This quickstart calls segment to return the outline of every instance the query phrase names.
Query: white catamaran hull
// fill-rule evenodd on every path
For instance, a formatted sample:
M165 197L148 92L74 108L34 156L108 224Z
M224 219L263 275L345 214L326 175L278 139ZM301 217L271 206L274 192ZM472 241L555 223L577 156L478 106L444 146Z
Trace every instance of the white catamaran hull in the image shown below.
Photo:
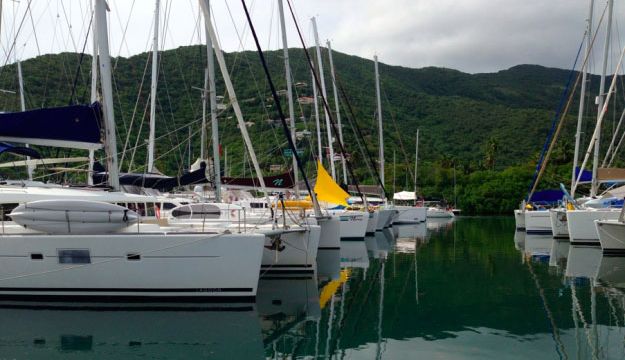
M592 245L596 246L600 245L597 229L594 223L595 220L614 220L618 219L620 213L620 209L585 209L583 210L567 210L567 218L570 241L572 245Z
M437 208L431 207L427 209L427 218L451 218L455 217L453 211L440 208Z
M526 227L525 226L525 215L523 210L514 210L515 222L516 229L520 231L525 231Z
M305 229L269 231L265 233L266 238L265 242L265 246L262 257L261 276L269 276L277 274L295 274L313 277L316 269L316 260L321 230L321 227L317 225L310 225Z
M602 250L604 255L617 255L621 256L625 255L625 223L614 220L604 220L600 221L595 221L597 231Z
M366 235L372 235L375 233L376 229L377 221L378 221L379 213L378 211L368 212L368 220L366 230Z
M379 215L378 220L376 226L376 231L381 230L385 228L390 226L394 215L396 210L394 209L382 209L382 208L378 210Z
M426 221L427 211L427 207L405 206L395 206L395 208L398 212L397 216L393 222L393 224L414 224Z
M525 229L528 234L546 234L551 235L552 233L550 217L549 211L525 211Z
M336 216L329 216L316 219L318 224L321 228L320 232L320 236L318 248L321 249L340 249L340 230L341 228L340 223L340 219Z
M170 300L203 301L233 299L252 299L256 294L264 235L238 234L181 233L177 234L149 233L134 234L129 233L98 235L55 235L34 233L26 234L4 235L0 237L0 299L49 300L68 299L81 301L94 301L99 299L109 301L155 301Z
M568 225L566 213L566 209L562 208L558 208L549 210L550 216L550 221L552 230L552 234L554 238L561 239L569 239Z
M340 222L340 236L341 240L363 240L367 231L368 219L368 213L359 211L335 211L330 214L337 216Z

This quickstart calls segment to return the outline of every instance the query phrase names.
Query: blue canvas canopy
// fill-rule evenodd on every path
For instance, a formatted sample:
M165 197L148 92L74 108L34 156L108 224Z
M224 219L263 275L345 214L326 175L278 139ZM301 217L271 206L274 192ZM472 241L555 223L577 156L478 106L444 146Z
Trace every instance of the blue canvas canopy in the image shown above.
M96 102L90 105L75 105L52 108L48 108L19 112L0 114L0 141L6 141L38 145L84 149L98 149L102 147L101 140L101 123L102 113L100 104Z
M535 192L530 198L529 202L536 203L554 203L563 199L564 193L561 189L550 189L548 190L544 190Z
M588 170L583 170L582 173L582 175L579 181L579 183L588 183L592 182L592 171ZM576 179L579 177L580 169L579 167L576 167L575 171L575 175Z

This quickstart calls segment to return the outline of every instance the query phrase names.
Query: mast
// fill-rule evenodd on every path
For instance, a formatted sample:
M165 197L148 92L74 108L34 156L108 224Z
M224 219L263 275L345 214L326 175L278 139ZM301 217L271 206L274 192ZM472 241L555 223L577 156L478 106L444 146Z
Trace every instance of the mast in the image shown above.
M208 28L206 26L205 28L207 51L207 75L204 80L208 79L209 98L210 102L211 128L213 159L214 180L215 194L216 202L221 202L221 172L219 146L219 135L217 113L216 91L215 78L215 70L213 44L213 40L208 32ZM210 23L210 7L209 0L206 0L206 13L205 22ZM203 127L204 135L205 133L206 126L204 122ZM206 88L206 81L205 83L205 90Z
M207 95L209 78L208 72L208 68L205 68L204 77L204 83L201 94L202 104L202 117L200 133L200 159L204 160L206 157L206 141L207 133L206 128L207 124L206 117L208 97Z
M20 102L21 110L22 112L26 110L25 99L23 79L21 64L21 60L17 60L18 80L19 86ZM27 168L28 180L33 181L33 176L34 166L29 162ZM31 160L30 156L27 156L27 160ZM29 145L25 143L25 147L29 147Z
M278 0L278 5L282 36L283 50L285 69L285 73L287 89L287 96L289 111L291 134L293 140L293 144L296 148L296 133L295 116L293 96L291 74L287 38L285 24L285 19L284 15L283 2L282 0ZM295 154L292 155L292 164L294 176L296 198L299 198L299 189L298 185L299 179L298 169Z
M108 180L111 187L115 190L119 191L119 173L117 153L116 132L113 105L113 97L111 75L111 65L109 52L108 35L106 16L107 5L105 0L96 0L95 13L95 22L97 26L96 34L98 39L99 56L100 80L102 89L105 138L105 146L107 153Z
M394 148L393 153L393 194L397 193L396 192L396 152Z
M581 130L584 110L587 81L588 65L588 59L591 51L592 31L592 20L593 16L594 0L590 0L589 11L587 21L586 40L586 44L584 60L584 65L582 69L582 82L580 92L580 97L576 132L575 139L575 147L573 164L571 188L571 198L575 195L573 191L576 178L576 170L579 160L579 152L581 137Z
M205 18L205 26L213 45L216 58L221 71L224 82L230 98L231 105L235 113L240 130L254 167L261 189L265 196L267 204L271 204L259 164L254 151L243 117L233 85L228 72L226 63L219 43L214 30L210 16L208 5L205 1L199 1Z
M318 93L315 78L314 70L311 71L312 78L312 82L314 102L314 110L316 125L317 136L318 152L318 160L323 163L323 159L321 139L321 134L319 114L318 107Z
M151 89L150 101L151 99L150 110L149 137L148 144L148 159L147 172L152 173L154 169L155 122L156 114L156 101L158 77L158 42L159 20L160 0L155 0L154 23L152 58Z
M332 50L330 41L327 41L328 52L329 56L331 75L333 86L334 97L338 127L339 137L340 142L343 143L343 139L342 130L340 110L339 103L338 94L335 75L335 71L332 54ZM347 176L346 165L345 154L341 154L342 171L343 175L343 180L344 184L347 184Z
M382 184L386 183L385 182L384 169L384 146L383 139L382 116L382 112L380 90L378 64L378 59L377 55L374 56L375 68L376 94L377 104L377 109L379 132L379 154L380 172L380 176Z
M97 43L96 30L97 26L96 23L95 12L92 27L92 36L93 48L91 70L91 84L90 101L92 104L97 101L97 88L98 62L97 55L98 57ZM89 151L89 158L87 180L88 185L93 185L93 169L95 158L95 152L92 148ZM92 7L96 6L92 2Z
M604 46L604 54L602 70L599 90L599 94L597 99L598 109L598 118L600 117L602 112L605 98L605 83L608 61L612 23L613 5L613 0L608 0L608 17L606 25L606 36ZM591 196L596 196L599 186L597 176L598 165L599 161L600 141L600 128L596 137L594 146L593 167L592 173Z
M323 66L320 47L319 42L316 21L315 17L311 18L313 26L316 47L316 51L318 62L319 77L321 84L321 91L323 98L327 99L327 93L325 83L325 79L323 70ZM329 117L328 110L324 105L324 110L328 142L330 161L331 174L333 179L336 180L336 172L334 162L334 153L332 139L332 134Z
M417 129L416 137L415 156L414 180L415 203L415 207L417 203L417 183L418 163L418 155L419 135L419 129Z

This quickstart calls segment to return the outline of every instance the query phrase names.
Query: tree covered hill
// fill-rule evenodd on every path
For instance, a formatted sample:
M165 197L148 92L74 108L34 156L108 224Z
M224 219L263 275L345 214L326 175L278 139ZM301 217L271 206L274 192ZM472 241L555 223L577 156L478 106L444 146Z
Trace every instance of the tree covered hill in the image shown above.
M430 67L418 69L380 64L386 160L386 184L391 185L393 150L397 153L397 176L399 184L406 185L414 158L415 132L420 129L420 159L425 169L451 163L465 174L480 170L500 170L512 166L523 165L534 159L543 144L558 102L567 82L569 71L532 65L521 65L494 73L470 74L450 69ZM198 46L189 46L161 52L157 105L157 168L168 174L178 173L187 166L189 155L187 140L191 132L191 159L199 155L199 127L202 110L200 94L204 81L205 48ZM119 151L124 151L122 169L142 170L145 164L149 116L150 56L145 53L130 57L114 59L114 88ZM281 155L287 141L274 120L278 118L261 65L254 51L225 54L229 69L259 158L264 169L274 164L287 165L290 160ZM39 56L22 62L28 109L89 102L91 56L72 53ZM351 121L356 121L364 133L366 146L372 154L377 154L377 127L375 119L374 63L370 60L334 51L333 57L338 79L345 89L355 113L354 119L343 104L341 111L345 140L359 177L366 182L373 182L356 145ZM243 146L219 71L216 79L218 94L223 95L226 108L219 113L222 149L228 149L228 163L231 175L250 174L250 166L244 163ZM293 76L298 97L312 96L311 77L302 48L290 50ZM297 130L310 130L313 136L300 139L299 146L305 149L306 159L316 153L315 124L312 105L296 104ZM279 89L285 89L282 51L270 51L266 53L272 75ZM560 156L563 163L572 157L572 132L577 106L575 102L570 111ZM0 89L17 90L16 65L9 65L0 69ZM0 111L19 111L18 95L0 92ZM324 48L324 69L330 107L335 109L327 53ZM431 174L421 172L420 177L425 187ZM590 81L591 89L597 88L598 80L594 75ZM592 119L594 110L589 110L586 118ZM322 127L324 122L323 111L320 107ZM593 128L588 120L586 128Z

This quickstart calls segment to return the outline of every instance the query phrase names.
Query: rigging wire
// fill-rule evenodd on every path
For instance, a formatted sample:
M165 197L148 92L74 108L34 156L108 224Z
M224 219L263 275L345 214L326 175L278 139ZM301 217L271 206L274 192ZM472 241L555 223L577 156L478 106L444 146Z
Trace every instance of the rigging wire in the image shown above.
M291 138L291 134L287 124L286 119L281 106L280 99L275 88L263 53L250 16L246 5L245 0L241 0L253 38L255 42L260 59L262 64L274 99L275 105L280 117L285 136L293 153L293 157L295 158L298 168L301 173L307 189L317 209L318 205L315 196L313 196L313 191L303 168L301 160L298 154L294 142L296 140Z
M306 46L292 7L290 0L286 1L293 19L301 43L308 62L309 67L313 73L314 80L318 87L321 88L318 75L313 65L310 55ZM330 108L325 97L321 94L322 103L328 115L330 122L335 134L339 133ZM353 168L350 162L346 160L347 168L353 181L359 195L364 203L366 204L365 198L359 186L358 181L354 174ZM336 139L342 154L346 154L347 152L341 140L337 138ZM331 159L332 162L335 159Z
M580 72L576 78L575 82L565 104L566 95L569 93L570 84L574 74L576 65L583 45L585 36L583 36L572 68L570 72L566 87L561 97L556 113L553 118L552 127L542 151L528 193L526 200L530 200L541 178L555 144L566 118L568 111L573 99L574 91L581 79L582 73ZM599 22L598 26L600 26L606 12L607 6L606 6ZM597 33L595 31L590 47L594 45ZM581 66L583 69L588 60L585 56ZM575 184L571 184L572 189ZM564 104L564 110L562 108Z

